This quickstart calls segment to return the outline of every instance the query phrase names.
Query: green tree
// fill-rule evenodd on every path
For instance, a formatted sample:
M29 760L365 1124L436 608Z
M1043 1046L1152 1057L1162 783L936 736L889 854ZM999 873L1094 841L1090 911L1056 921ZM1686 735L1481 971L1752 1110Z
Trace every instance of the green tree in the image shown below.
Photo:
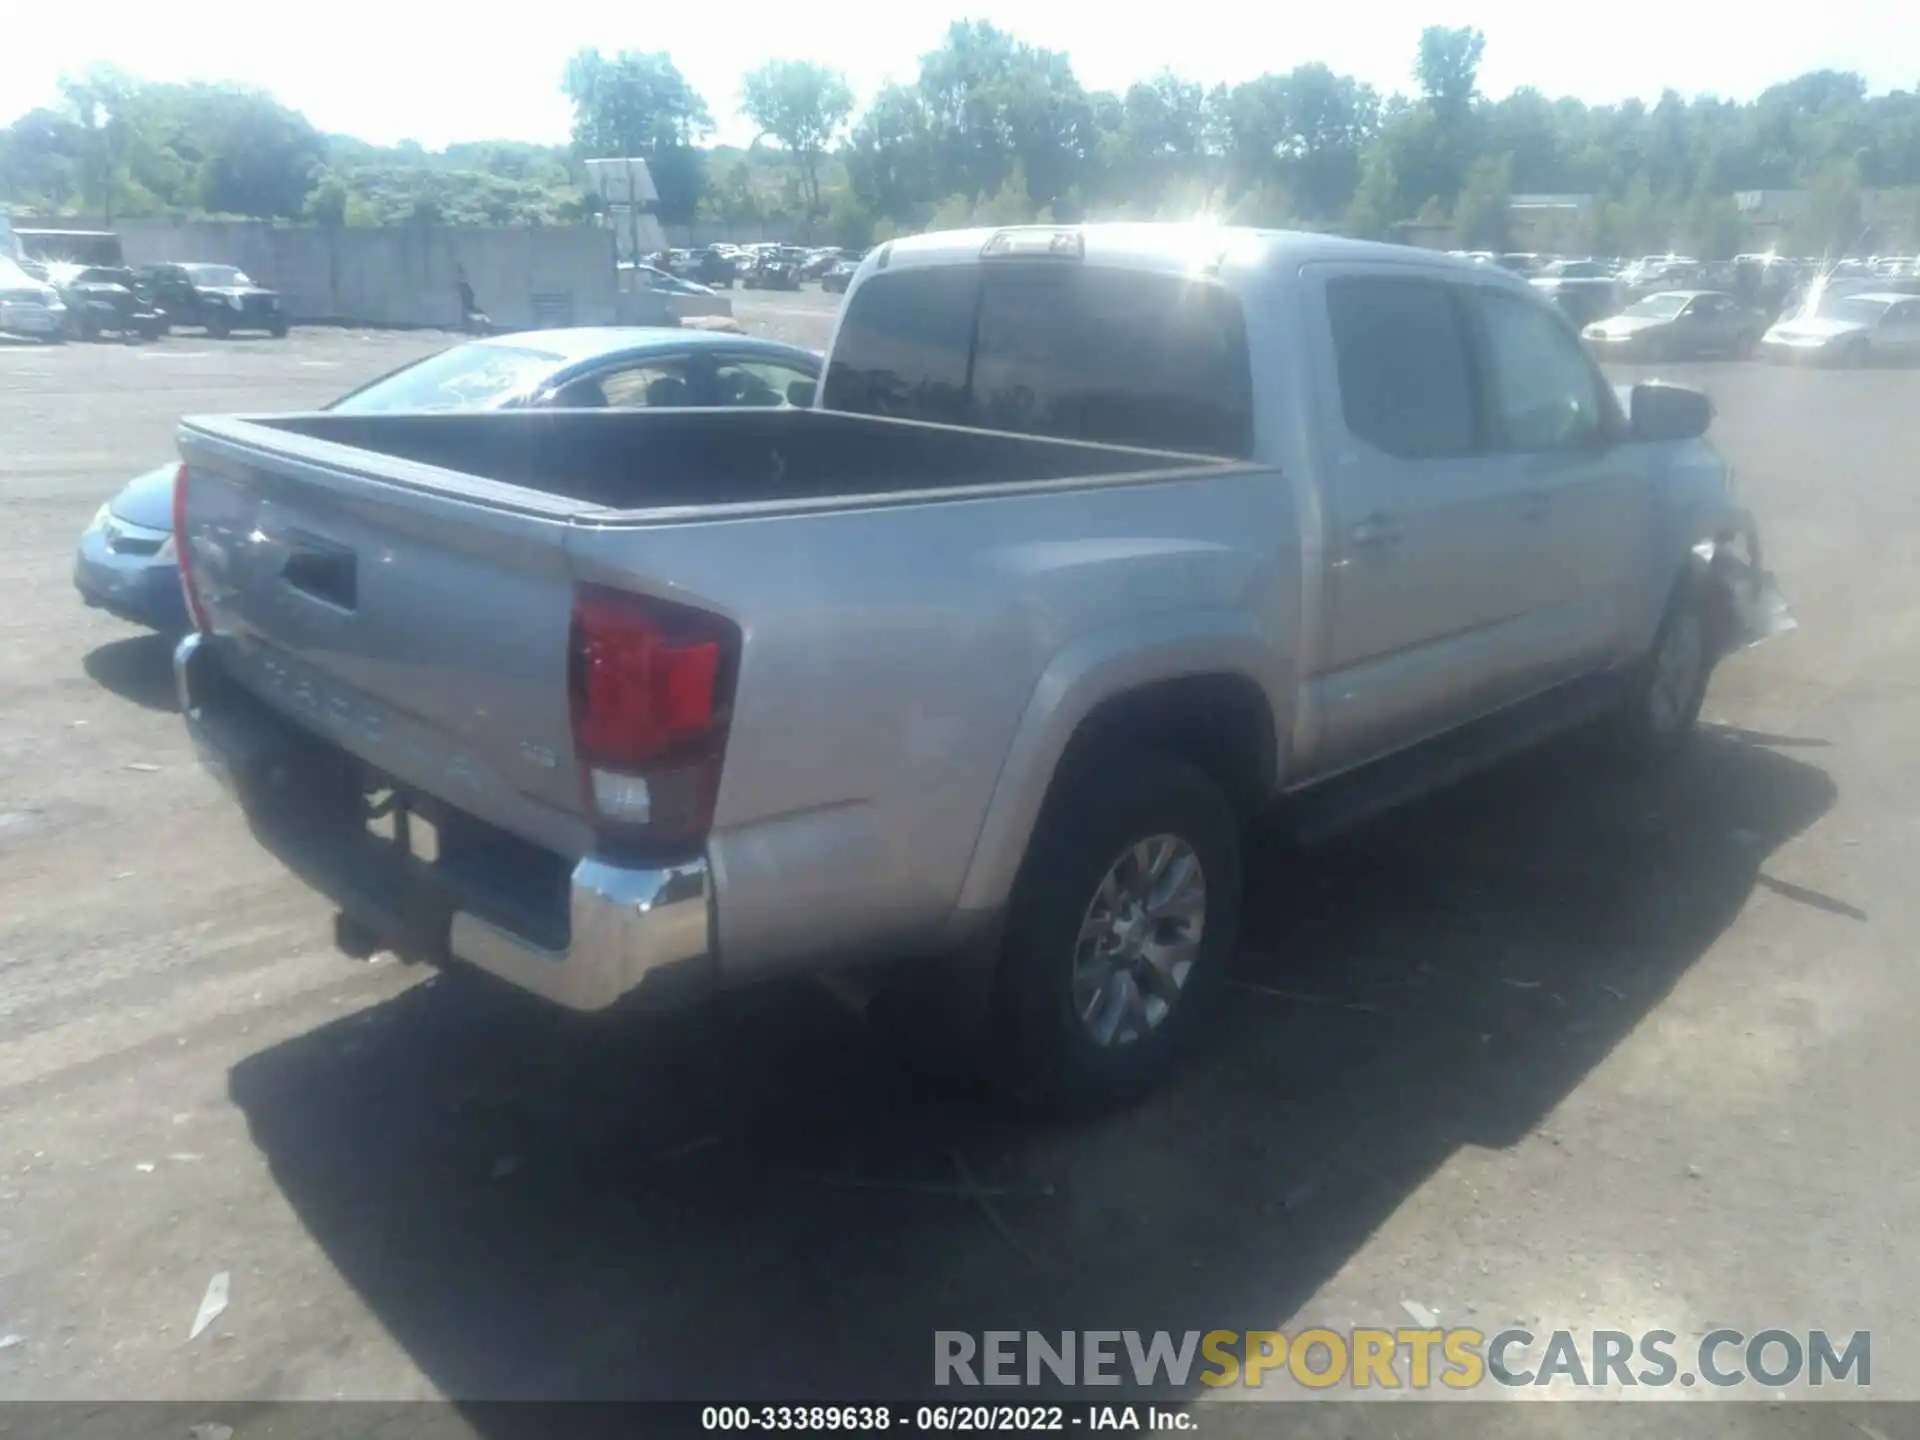
M1488 156L1477 160L1468 172L1455 206L1454 225L1458 244L1464 248L1500 252L1508 250L1511 244L1510 181L1510 162Z
M1740 215L1731 197L1710 195L1703 191L1695 194L1689 201L1683 223L1685 243L1690 252L1704 260L1727 260L1739 250L1742 231Z
M1487 152L1508 158L1513 191L1526 194L1561 193L1568 182L1568 168L1563 143L1563 120L1553 101L1536 89L1523 86L1501 101L1487 107L1484 118L1484 141Z
M85 132L73 118L52 110L37 108L0 132L0 198L17 204L43 206L56 211L79 199L86 144Z
M200 206L209 212L259 218L291 218L303 214L308 194L328 158L325 141L303 116L279 104L262 92L203 86L190 98L183 119L198 159L194 184Z
M1477 93L1477 77L1485 46L1484 35L1477 29L1428 26L1420 36L1416 73L1425 100L1444 127L1462 127L1470 116Z
M1167 190L1205 168L1209 115L1204 87L1165 71L1151 79L1133 84L1121 99L1115 125L1105 136L1107 143L1100 147L1110 190L1149 207L1165 197Z
M63 78L58 86L77 132L77 188L82 203L99 212L110 227L126 188L131 155L140 138L133 113L137 81L113 67L95 66L80 76Z
M670 221L690 220L705 188L705 167L697 142L711 134L714 127L708 107L667 54L621 51L610 57L594 49L582 49L567 62L561 85L574 110L573 137L577 154L590 158L631 157L645 160L659 196L659 213Z
M1844 255L1859 242L1863 228L1862 203L1859 168L1851 159L1831 162L1813 177L1804 208L1792 225L1792 238L1796 248L1811 254Z
M930 187L934 182L934 140L928 111L916 87L889 85L881 90L854 129L843 153L851 187L865 205L880 215L898 221L908 219L918 207L932 199Z
M932 136L933 192L977 197L999 193L1016 160L1023 166L1030 199L1042 208L1067 195L1086 178L1099 145L1091 101L1076 79L1065 54L1027 45L984 20L953 22L940 45L922 57L917 88Z
M1406 215L1400 183L1390 148L1385 143L1376 143L1367 150L1361 161L1359 181L1343 227L1347 233L1363 238L1384 239L1390 235L1392 226Z
M1325 219L1337 217L1351 201L1359 178L1361 153L1379 128L1380 99L1372 89L1317 62L1301 66L1286 75L1266 75L1217 95L1213 103L1230 186L1241 190L1275 182L1287 189L1305 215Z
M823 213L818 167L828 144L839 134L852 112L855 97L842 75L824 66L804 60L773 60L746 75L742 91L742 111L763 133L778 140L799 166L809 218Z
M1477 29L1428 26L1420 37L1416 72L1427 110L1433 120L1432 164L1434 172L1431 195L1450 200L1457 192L1477 149L1474 130L1478 67L1484 52L1484 35Z

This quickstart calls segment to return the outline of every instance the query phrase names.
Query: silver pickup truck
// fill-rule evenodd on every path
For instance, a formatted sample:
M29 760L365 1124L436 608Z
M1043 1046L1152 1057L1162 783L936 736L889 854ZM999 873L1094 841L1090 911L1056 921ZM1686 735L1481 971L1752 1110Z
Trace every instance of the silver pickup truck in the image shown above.
M852 280L817 396L756 410L607 409L470 415L273 415L184 421L175 522L194 630L176 655L181 703L205 760L235 790L260 838L337 903L354 925L582 1010L798 972L850 974L965 1026L1019 1094L1074 1106L1140 1093L1199 1032L1235 944L1244 824L1269 810L1313 833L1366 816L1557 730L1598 720L1646 757L1674 751L1690 732L1718 657L1790 624L1713 450L1706 397L1674 386L1610 387L1565 322L1513 275L1417 251L1300 234L1121 225L942 233L880 246Z

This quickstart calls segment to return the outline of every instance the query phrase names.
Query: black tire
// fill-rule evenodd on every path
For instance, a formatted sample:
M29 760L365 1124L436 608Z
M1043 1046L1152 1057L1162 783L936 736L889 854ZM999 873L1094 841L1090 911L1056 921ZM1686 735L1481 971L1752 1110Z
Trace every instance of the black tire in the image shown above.
M1698 719L1717 659L1712 619L1701 579L1690 569L1676 584L1648 655L1636 666L1613 724L1614 738L1621 755L1632 764L1650 767L1668 763L1685 752L1696 732ZM1676 683L1675 665L1687 678ZM1689 653L1694 657L1689 665L1681 658Z
M285 339L289 332L289 325L284 321L277 321L269 326L269 332L273 339Z
M1853 340L1842 346L1836 353L1836 363L1843 368L1857 368L1870 364L1871 354L1869 343L1864 340Z
M231 324L225 316L218 316L207 321L206 332L210 338L225 339L231 335Z
M1240 830L1233 811L1216 785L1192 765L1158 752L1131 750L1110 752L1058 781L1036 829L1013 894L1000 956L995 1012L989 1021L989 1061L995 1078L1030 1108L1051 1113L1085 1113L1137 1098L1158 1084L1205 1030L1237 941L1242 883ZM1164 1017L1128 1040L1102 1046L1076 1009L1074 979L1079 936L1091 905L1109 873L1138 844L1165 835L1184 843L1197 863L1204 889L1198 950Z

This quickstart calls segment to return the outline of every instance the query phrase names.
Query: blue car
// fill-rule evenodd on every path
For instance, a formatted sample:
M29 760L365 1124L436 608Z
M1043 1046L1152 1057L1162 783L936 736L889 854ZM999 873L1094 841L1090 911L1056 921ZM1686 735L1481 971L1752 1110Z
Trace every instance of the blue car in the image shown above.
M809 405L822 367L820 355L800 347L734 333L674 328L581 328L518 333L458 345L395 370L343 396L326 408L350 414L524 408L662 408ZM181 634L190 626L178 577L172 532L172 497L177 465L170 463L138 476L98 511L80 541L73 582L86 603L165 634Z

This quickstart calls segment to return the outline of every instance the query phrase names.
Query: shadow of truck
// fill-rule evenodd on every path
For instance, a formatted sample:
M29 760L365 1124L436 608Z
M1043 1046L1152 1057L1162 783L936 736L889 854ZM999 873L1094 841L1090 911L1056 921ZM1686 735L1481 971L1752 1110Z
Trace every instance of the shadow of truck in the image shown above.
M432 1384L452 1398L909 1398L930 1393L935 1329L1200 1329L1273 1325L1297 1310L1439 1165L1462 1147L1508 1147L1528 1133L1660 1000L1745 904L1764 858L1833 803L1825 773L1735 732L1706 733L1689 760L1663 777L1624 778L1565 743L1312 853L1260 841L1250 862L1247 928L1230 1014L1214 1049L1167 1090L1128 1112L1074 1127L1036 1127L906 1073L862 1024L804 985L747 991L680 1020L598 1023L444 979L251 1057L232 1072L231 1090L288 1199L314 1237Z

